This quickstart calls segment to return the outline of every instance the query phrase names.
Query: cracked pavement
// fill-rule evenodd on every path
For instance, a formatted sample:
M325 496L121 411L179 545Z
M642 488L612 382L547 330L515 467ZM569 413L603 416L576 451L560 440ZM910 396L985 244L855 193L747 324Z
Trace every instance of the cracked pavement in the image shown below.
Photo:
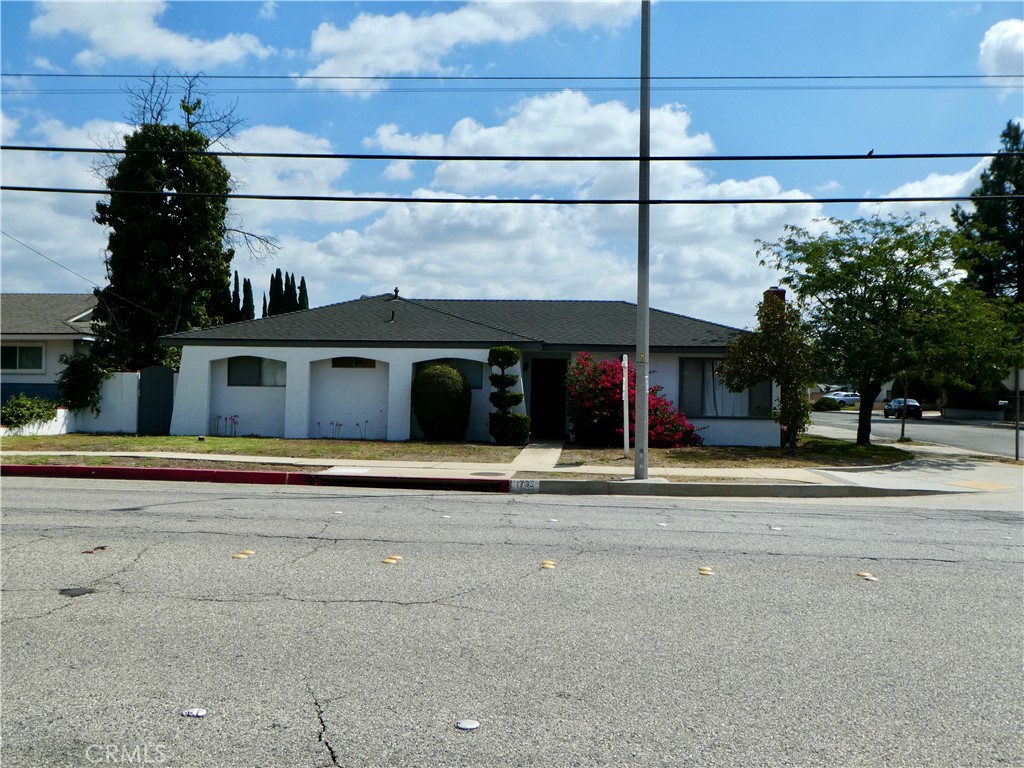
M1019 510L998 495L971 499L976 508L950 508L961 499L854 501L541 497L99 481L4 479L2 531L3 766L87 766L97 745L147 749L166 766L442 766L625 765L980 766L1024 764L1022 561L1024 527ZM457 731L453 723L467 717L483 723L477 732ZM58 592L76 586L96 591L75 598ZM190 706L209 710L202 719L181 717ZM879 580L871 584L854 575L867 567ZM697 575L701 563L714 566L714 577Z

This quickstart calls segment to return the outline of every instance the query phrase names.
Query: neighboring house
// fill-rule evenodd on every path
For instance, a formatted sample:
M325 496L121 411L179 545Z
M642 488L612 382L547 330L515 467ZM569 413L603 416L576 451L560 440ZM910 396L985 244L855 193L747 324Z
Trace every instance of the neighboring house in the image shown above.
M57 397L56 377L63 368L59 360L60 356L82 350L91 340L91 314L97 300L93 294L29 294L5 293L0 296L0 369L0 398L4 403L10 397L19 393L52 399Z
M164 343L183 348L171 425L171 434L251 434L292 438L332 437L404 440L420 436L411 409L411 385L416 372L430 362L444 360L464 371L474 391L467 440L488 442L489 348L500 345L516 346L522 353L522 362L512 373L520 374L525 400L520 408L531 416L532 439L565 437L568 431L564 377L570 361L582 351L609 358L635 354L637 309L632 303L605 301L481 300L404 299L396 293L385 294L303 311L165 336ZM745 331L653 309L650 315L651 385L661 385L662 394L682 409L710 444L778 445L778 427L769 417L775 394L769 381L739 394L728 392L715 375L715 367L727 343Z

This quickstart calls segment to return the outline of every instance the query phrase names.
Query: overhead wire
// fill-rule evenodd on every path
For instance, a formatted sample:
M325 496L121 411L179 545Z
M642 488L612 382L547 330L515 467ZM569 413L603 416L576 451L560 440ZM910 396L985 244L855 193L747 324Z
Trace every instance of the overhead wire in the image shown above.
M480 198L426 197L371 195L364 196L332 195L275 195L231 192L222 194L165 190L110 190L56 187L42 187L4 184L0 187L1 191L93 195L117 195L254 200L306 202L441 204L529 205L588 205L592 206L637 205L640 200L625 198L502 198L494 197ZM673 198L651 199L650 205L795 205L818 204L891 203L924 203L961 202L983 200L1013 200L1024 199L1024 195L1005 195L906 196L894 197L777 198Z
M204 151L165 149L132 149L14 145L0 145L0 151L122 155L130 153L143 155L147 154L253 158L296 159L447 161L512 162L638 162L637 155L482 155L446 154L370 153L313 153L237 151L217 150ZM721 155L674 155L652 156L651 162L740 162L886 160L909 159L978 159L1000 155L1017 156L1023 153L989 152L942 153L803 154Z

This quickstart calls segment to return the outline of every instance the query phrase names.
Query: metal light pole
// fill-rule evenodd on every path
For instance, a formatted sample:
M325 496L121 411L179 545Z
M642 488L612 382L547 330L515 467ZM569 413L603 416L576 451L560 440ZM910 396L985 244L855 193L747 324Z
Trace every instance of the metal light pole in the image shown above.
M649 325L649 269L650 193L650 0L643 0L641 26L641 78L640 101L638 236L637 319L637 344L635 360L636 374L635 401L635 479L644 480L648 478L648 451Z

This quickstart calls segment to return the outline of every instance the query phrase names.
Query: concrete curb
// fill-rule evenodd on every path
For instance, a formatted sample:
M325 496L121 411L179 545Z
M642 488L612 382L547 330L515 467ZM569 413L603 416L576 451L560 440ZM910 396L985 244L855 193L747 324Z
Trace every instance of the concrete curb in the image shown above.
M652 496L665 497L830 498L883 497L954 494L963 492L925 489L889 489L858 485L813 485L750 483L677 483L661 481L597 480L446 478L407 477L391 475L336 475L325 473L173 468L61 465L5 465L0 466L0 477L20 477L176 481L262 485L282 485L508 493L532 493L562 495Z

